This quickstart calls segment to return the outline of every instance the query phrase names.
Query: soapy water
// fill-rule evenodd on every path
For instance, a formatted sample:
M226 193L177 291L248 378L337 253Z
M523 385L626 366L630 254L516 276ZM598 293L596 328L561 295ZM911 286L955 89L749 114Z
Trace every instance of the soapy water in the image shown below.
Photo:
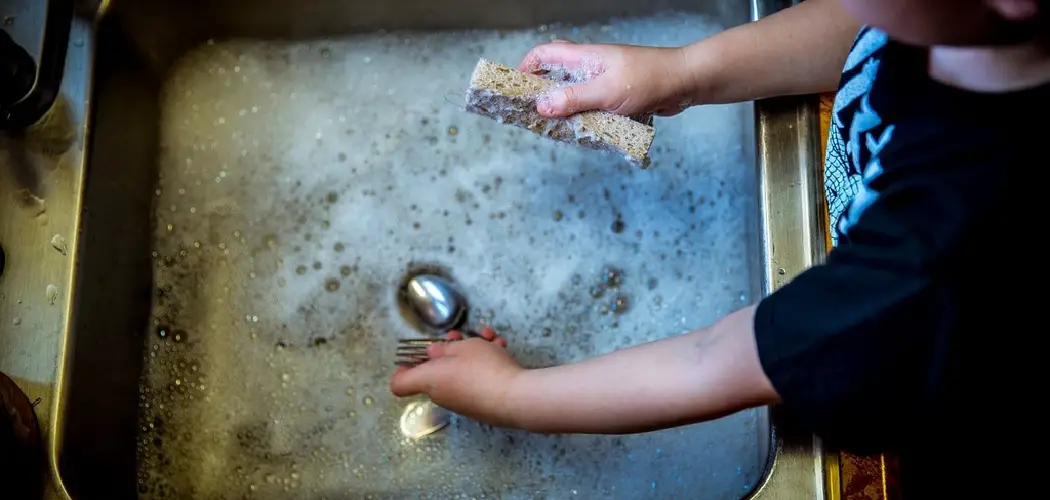
M685 44L723 29L700 15L669 13L646 18L511 32L384 33L304 42L214 41L191 51L171 70L162 95L161 154L154 212L155 299L141 387L140 494L145 498L441 498L684 497L737 498L759 480L768 436L764 410L743 412L708 424L636 436L538 436L498 430L455 416L446 428L417 440L404 437L400 418L419 399L397 400L387 391L397 336L417 335L395 306L395 286L411 269L436 269L456 279L471 301L471 325L492 324L510 341L510 349L527 367L566 363L695 329L751 301L756 277L751 271L755 182L749 151L750 106L708 106L657 122L652 168L643 172L616 157L569 146L468 113L443 101L447 90L465 85L479 56L514 65L529 47L558 36L580 41L665 45Z

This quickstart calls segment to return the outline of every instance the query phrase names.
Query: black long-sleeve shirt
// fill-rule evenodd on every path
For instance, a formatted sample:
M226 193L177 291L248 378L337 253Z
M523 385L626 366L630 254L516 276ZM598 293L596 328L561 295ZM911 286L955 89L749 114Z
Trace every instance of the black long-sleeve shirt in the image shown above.
M1042 194L1050 144L1050 85L1001 94L967 92L929 79L925 50L895 43L880 31L866 27L860 32L847 61L834 108L825 168L826 189L836 245L824 264L811 268L759 304L754 326L762 364L786 406L831 444L861 452L899 452L903 460L906 498L955 498L955 492L972 491L983 481L998 489L1025 484L1016 474L1028 459L1002 457L1026 435L1034 436L1038 425L1021 417L1034 399L1034 366L1026 361L1038 348L1032 342L1044 329L1037 307L1045 249L1039 241Z

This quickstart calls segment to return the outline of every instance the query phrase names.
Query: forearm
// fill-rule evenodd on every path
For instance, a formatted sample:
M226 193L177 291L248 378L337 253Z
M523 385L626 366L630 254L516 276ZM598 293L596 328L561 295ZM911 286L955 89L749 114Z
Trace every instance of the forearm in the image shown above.
M705 104L738 102L777 96L817 93L835 90L848 52L860 27L844 10L839 0L808 0L755 22L730 29L686 47L683 53L690 83L696 88L689 89L695 104Z
M507 396L509 419L518 427L536 432L609 434L643 432L714 419L746 408L777 402L776 393L762 371L755 344L752 325L754 308L750 307L734 313L708 328L691 333L623 350L575 364L522 372L509 390Z

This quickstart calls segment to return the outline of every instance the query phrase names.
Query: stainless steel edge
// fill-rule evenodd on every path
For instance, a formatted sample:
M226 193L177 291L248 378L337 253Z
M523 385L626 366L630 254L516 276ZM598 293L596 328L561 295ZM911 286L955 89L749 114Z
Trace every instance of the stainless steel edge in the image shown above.
M820 164L818 110L814 99L801 97L756 101L756 117L762 238L765 261L765 292L770 293L818 260L823 251L824 241L823 226L820 222L820 189L817 169ZM792 426L774 408L773 417L775 454L766 481L755 491L755 497L763 499L836 498L825 490L825 461L819 439L805 431Z
M50 477L46 497L68 498L58 474L58 461L61 438L59 422L64 394L63 387L55 382L63 380L73 300L69 300L74 290L89 120L92 74L94 24L91 19L73 18L60 93L54 105L41 121L21 134L0 136L0 215L0 241L5 247L9 262L0 282L0 343L0 365L37 404L36 409L42 432ZM17 12L25 15L12 20L16 24L40 19L46 6L44 2L26 2Z
M87 149L90 139L92 108L90 100L93 92L94 44L94 20L87 18L74 18L70 46L67 56L67 75L62 85L64 95L79 91L80 119L79 138L81 146L77 160L79 177L71 198L74 209L69 215L74 227L68 240L70 267L64 289L72 291L78 287L78 258L79 240L82 233L83 193L87 175ZM68 333L72 331L76 302L72 297L64 303L63 331L67 333L61 337L55 373L55 383L52 406L48 415L48 424L46 448L49 469L52 478L51 487L54 493L64 498L71 498L61 480L59 459L63 436L63 426L58 424L62 421L66 399L68 380L66 373L74 354L72 350L73 336ZM75 75L68 73L71 66L81 69Z
M820 156L819 106L812 96L760 100L755 103L758 177L760 190L759 207L764 262L764 294L771 293L793 277L821 260L825 249L825 230L821 220L822 192L819 170L822 163ZM789 422L775 407L772 412L774 437L772 458L766 478L753 493L753 499L839 499L837 470L833 457L826 457L819 438ZM799 0L752 0L752 12L754 21L795 4Z

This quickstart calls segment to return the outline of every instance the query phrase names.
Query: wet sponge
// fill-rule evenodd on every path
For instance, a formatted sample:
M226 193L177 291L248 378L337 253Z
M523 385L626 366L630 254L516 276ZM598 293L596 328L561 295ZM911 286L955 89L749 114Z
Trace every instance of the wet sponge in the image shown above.
M653 126L624 116L602 111L587 111L563 119L542 117L535 110L537 98L544 92L556 86L555 82L484 59L480 59L472 76L466 97L467 110L500 122L528 129L536 133L555 140L575 144L592 149L614 152L621 155L633 164L643 167L648 166L648 153L655 134Z

